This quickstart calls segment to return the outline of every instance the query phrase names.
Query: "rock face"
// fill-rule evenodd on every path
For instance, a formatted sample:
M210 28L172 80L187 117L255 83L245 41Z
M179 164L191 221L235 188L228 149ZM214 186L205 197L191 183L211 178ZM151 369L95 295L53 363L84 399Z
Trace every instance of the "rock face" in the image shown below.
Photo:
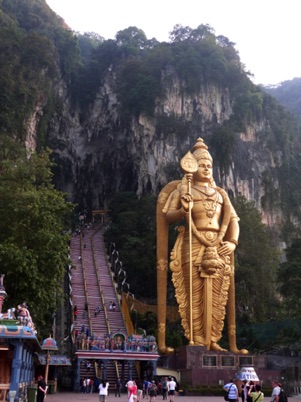
M227 122L233 113L233 101L228 90L209 84L202 86L199 92L193 96L181 93L179 80L174 73L165 88L166 97L157 100L155 114L151 117L142 114L124 122L120 115L120 108L114 88L115 73L109 70L99 89L95 100L85 117L82 117L80 109L71 105L67 89L62 80L55 89L63 107L53 115L48 131L49 145L54 151L54 158L57 164L55 179L59 188L68 193L69 199L83 207L91 209L100 209L106 207L114 194L121 191L135 191L139 196L147 193L156 194L169 180L181 178L179 163L184 154L193 146L200 135L209 146L213 128ZM272 174L275 166L281 164L282 152L278 151L277 158L258 139L258 134L269 129L269 121L259 120L251 124L247 124L245 132L237 132L226 176L218 164L213 168L216 183L236 195L240 194L255 201L256 206L261 209L261 201L266 192L262 184L262 176L267 169L273 180L273 186L278 187L277 176ZM28 147L33 148L35 136L34 131L42 111L37 107L28 124ZM263 220L272 226L281 219L280 210L263 210ZM211 153L216 161L214 150L209 147ZM177 130L178 125L182 125L181 131Z

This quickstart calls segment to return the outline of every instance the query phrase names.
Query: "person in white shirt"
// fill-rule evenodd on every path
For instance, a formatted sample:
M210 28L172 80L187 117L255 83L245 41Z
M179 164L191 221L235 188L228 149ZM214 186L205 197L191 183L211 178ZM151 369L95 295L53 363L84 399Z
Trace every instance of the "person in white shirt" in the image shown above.
M106 401L106 397L108 394L109 383L104 380L99 384L98 390L99 388L99 400L100 402L104 402Z
M172 376L168 382L167 387L168 385L168 393L170 401L174 401L174 397L176 388L176 383L173 378Z
M227 391L228 395L228 401L236 402L238 399L238 391L237 387L232 379L231 381L230 379L229 383L225 384L223 388Z
M278 402L279 394L280 394L280 390L281 390L278 384L279 383L275 381L271 381L272 386L273 388L271 398L271 402Z

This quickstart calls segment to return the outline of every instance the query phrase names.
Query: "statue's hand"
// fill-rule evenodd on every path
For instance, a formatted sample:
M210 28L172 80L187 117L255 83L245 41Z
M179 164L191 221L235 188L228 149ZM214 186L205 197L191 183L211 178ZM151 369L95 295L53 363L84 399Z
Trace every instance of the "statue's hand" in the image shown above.
M187 212L189 211L189 203L191 203L191 209L193 205L193 196L191 194L187 193L181 196L181 204L184 211Z
M218 249L218 254L222 256L230 255L236 249L236 245L234 243L227 241L223 242L222 242L220 247Z

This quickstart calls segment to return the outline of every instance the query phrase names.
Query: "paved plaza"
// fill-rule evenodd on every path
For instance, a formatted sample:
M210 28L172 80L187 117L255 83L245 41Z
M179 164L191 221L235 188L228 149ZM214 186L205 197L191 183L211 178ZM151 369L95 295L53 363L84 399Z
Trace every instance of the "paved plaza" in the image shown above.
M44 402L64 402L87 401L91 401L98 402L98 394L96 393L89 394L77 393L57 393L57 394L49 394ZM175 398L175 402L224 402L224 398L220 396L221 397L196 396L177 396ZM127 394L123 393L120 398L115 396L114 394L108 396L106 402L127 402ZM289 402L301 402L301 395L299 396L289 398ZM162 402L162 396L159 396L156 398L156 402ZM266 396L264 399L264 402L270 402L270 396ZM142 399L142 402L149 402L149 399Z

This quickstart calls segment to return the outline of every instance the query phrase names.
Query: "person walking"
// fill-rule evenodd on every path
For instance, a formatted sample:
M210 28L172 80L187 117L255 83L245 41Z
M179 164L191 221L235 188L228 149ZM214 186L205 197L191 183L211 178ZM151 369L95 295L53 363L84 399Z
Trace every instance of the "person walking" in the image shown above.
M248 381L246 384L245 388L245 392L246 402L252 402L252 397L249 395L254 392L255 392L255 385L253 381Z
M148 399L148 391L150 383L146 378L143 382L143 398L147 397L145 398Z
M247 381L248 380L244 380L241 386L241 393L240 391L241 401L244 402L247 400L247 399L245 395L245 390L246 392L245 388Z
M83 393L87 393L87 380L88 379L84 378L83 383Z
M251 391L251 389L248 393L251 398L252 398L252 402L263 402L264 395L261 391L261 386L260 384L256 384L254 388L255 388L254 391Z
M76 305L74 307L74 321L77 321L78 313L78 309Z
M82 317L83 319L88 316L88 312L89 306L87 302L85 302L83 313L83 317Z
M118 377L116 381L115 388L115 397L121 397L121 381L119 377Z
M168 385L168 393L170 401L170 402L174 401L174 399L176 388L176 383L173 378L172 376L169 380Z
M128 402L136 402L137 398L137 386L135 380L133 380L129 386L128 384Z
M228 395L228 401L231 402L236 402L238 399L238 391L237 387L234 382L235 381L231 380L222 388L227 391Z
M99 401L101 402L105 402L108 394L109 383L104 379L99 385L98 390L99 388Z
M162 390L162 392L163 400L167 400L167 393L168 389L167 384L167 377L164 377L161 382Z
M143 384L140 380L136 380L137 390L137 401L141 401L141 400L143 396Z
M281 390L278 384L279 383L273 380L272 382L271 380L272 387L273 389L272 390L271 401L274 402L278 402L280 391Z
M48 388L44 379L43 376L39 376L38 378L37 393L37 402L43 402L46 394L47 392L47 388Z
M155 381L152 381L150 386L149 389L150 402L156 402L157 391L157 387L155 383Z

